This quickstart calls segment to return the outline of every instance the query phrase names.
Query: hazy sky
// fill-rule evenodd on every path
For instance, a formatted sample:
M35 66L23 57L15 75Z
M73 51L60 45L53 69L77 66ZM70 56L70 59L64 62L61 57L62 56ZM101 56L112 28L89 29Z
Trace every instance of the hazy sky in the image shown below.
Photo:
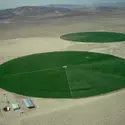
M96 2L104 2L108 1L113 2L125 2L125 0L0 0L0 9L10 8L22 6L33 5L39 5L54 4L92 4Z

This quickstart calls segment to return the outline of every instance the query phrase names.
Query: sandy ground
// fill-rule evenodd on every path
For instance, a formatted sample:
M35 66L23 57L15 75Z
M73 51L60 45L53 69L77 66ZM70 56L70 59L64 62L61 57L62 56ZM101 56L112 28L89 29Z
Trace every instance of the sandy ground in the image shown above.
M83 51L98 52L110 54L121 57L121 58L125 58L125 42L109 43L97 44L93 43L76 43L68 41L62 40L58 37L61 35L72 32L85 31L108 31L121 32L125 33L125 19L124 14L121 18L117 15L110 17L102 17L96 18L91 20L91 16L88 20L83 17L74 17L66 19L59 19L43 22L40 24L36 24L31 26L15 24L0 24L0 64L1 64L7 61L18 57L36 53L58 51ZM6 113L2 111L0 113L0 125L125 125L125 99L124 101L125 93L125 89L119 91L104 95L93 97L73 100L71 99L47 99L31 98L36 106L38 108L30 110L26 109L22 103L21 99L25 97L18 95L3 91L3 92L0 91L0 110L6 104L2 103L4 98L3 93L6 93L7 97L10 102L10 104L15 103L20 103L21 109L25 112L22 115L18 112L11 111Z
M30 111L26 111L26 114L22 115L21 115L17 112L13 112L5 113L1 114L1 122L4 125L58 125L110 125L124 125L125 123L125 103L124 98L125 94L125 90L123 88L123 90L109 94L90 98L71 100L73 99L47 99L31 98L36 106L37 106L37 108ZM3 40L0 41L0 63L3 63L11 59L30 54L38 53L42 52L61 51L84 51L99 52L111 54L124 58L125 58L125 52L124 47L125 49L125 43L123 42L111 43L106 43L102 44L98 43L97 44L93 43L75 43L68 41L62 40L57 37L40 37L36 38L23 38L19 39ZM8 93L8 96L7 96L11 103L16 103L18 99L19 100L18 96L13 96L16 94Z
M19 39L5 40L0 40L0 64L5 62L11 59L13 59L18 57L27 55L32 54L44 52L47 52L58 51L62 50L66 48L70 45L70 42L62 40L61 42L60 38L53 38L49 37L51 38L44 37L40 38L40 37L38 38L23 38Z

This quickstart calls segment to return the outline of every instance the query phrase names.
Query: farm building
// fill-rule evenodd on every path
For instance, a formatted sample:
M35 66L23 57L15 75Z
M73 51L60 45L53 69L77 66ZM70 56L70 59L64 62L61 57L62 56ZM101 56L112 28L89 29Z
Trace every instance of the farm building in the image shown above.
M10 111L10 107L7 106L2 109L6 112Z
M31 100L29 99L23 99L23 101L26 107L29 108L35 108L35 106Z
M17 110L21 109L20 108L18 104L12 104L12 107L14 111Z

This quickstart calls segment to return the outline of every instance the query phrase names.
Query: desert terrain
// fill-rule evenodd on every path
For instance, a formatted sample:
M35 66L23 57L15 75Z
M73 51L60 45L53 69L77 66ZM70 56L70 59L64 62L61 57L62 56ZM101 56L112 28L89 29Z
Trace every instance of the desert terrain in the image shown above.
M124 15L125 9L121 9L113 10L113 12L103 10L103 12L99 10L91 9L89 11L84 9L73 9L72 11L68 11L68 15L66 15L67 11L66 12L59 10L48 12L41 17L41 15L36 17L33 15L27 16L27 19L23 16L16 16L9 18L3 20L3 16L0 25L0 64L15 58L31 54L38 53L58 51L81 51L98 52L102 53L111 54L125 59L125 41L121 42L109 43L77 43L60 39L60 36L64 34L73 32L100 31L109 31L125 33L125 17ZM125 125L125 101L124 99L125 95L125 91L124 89L104 95L93 97L77 99L49 99L37 98L29 97L37 107L34 109L28 109L23 105L21 100L25 96L12 93L8 92L4 90L0 89L0 110L1 108L0 117L0 125ZM6 105L5 101L5 97L10 101L10 105L13 103L20 103L21 109L24 113L22 114L19 112L15 112L12 110L9 112L5 112L1 109ZM75 14L73 14L75 10Z

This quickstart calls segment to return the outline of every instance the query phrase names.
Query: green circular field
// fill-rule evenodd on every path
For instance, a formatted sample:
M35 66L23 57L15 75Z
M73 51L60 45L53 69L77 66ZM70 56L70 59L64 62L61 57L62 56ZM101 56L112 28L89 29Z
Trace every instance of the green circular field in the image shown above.
M68 40L78 42L95 42L99 43L110 42L118 42L125 41L125 34L121 33L111 32L77 32L79 33L74 33L62 35L60 38L66 40Z
M122 59L111 55L87 52L76 52L74 51L70 52L66 51L68 52L56 52L46 53L31 55L15 59L7 62L1 65L0 66L0 88L4 89L8 91L27 96L37 97L54 98L75 98L86 97L103 94L109 92L123 88L125 88L125 60Z

